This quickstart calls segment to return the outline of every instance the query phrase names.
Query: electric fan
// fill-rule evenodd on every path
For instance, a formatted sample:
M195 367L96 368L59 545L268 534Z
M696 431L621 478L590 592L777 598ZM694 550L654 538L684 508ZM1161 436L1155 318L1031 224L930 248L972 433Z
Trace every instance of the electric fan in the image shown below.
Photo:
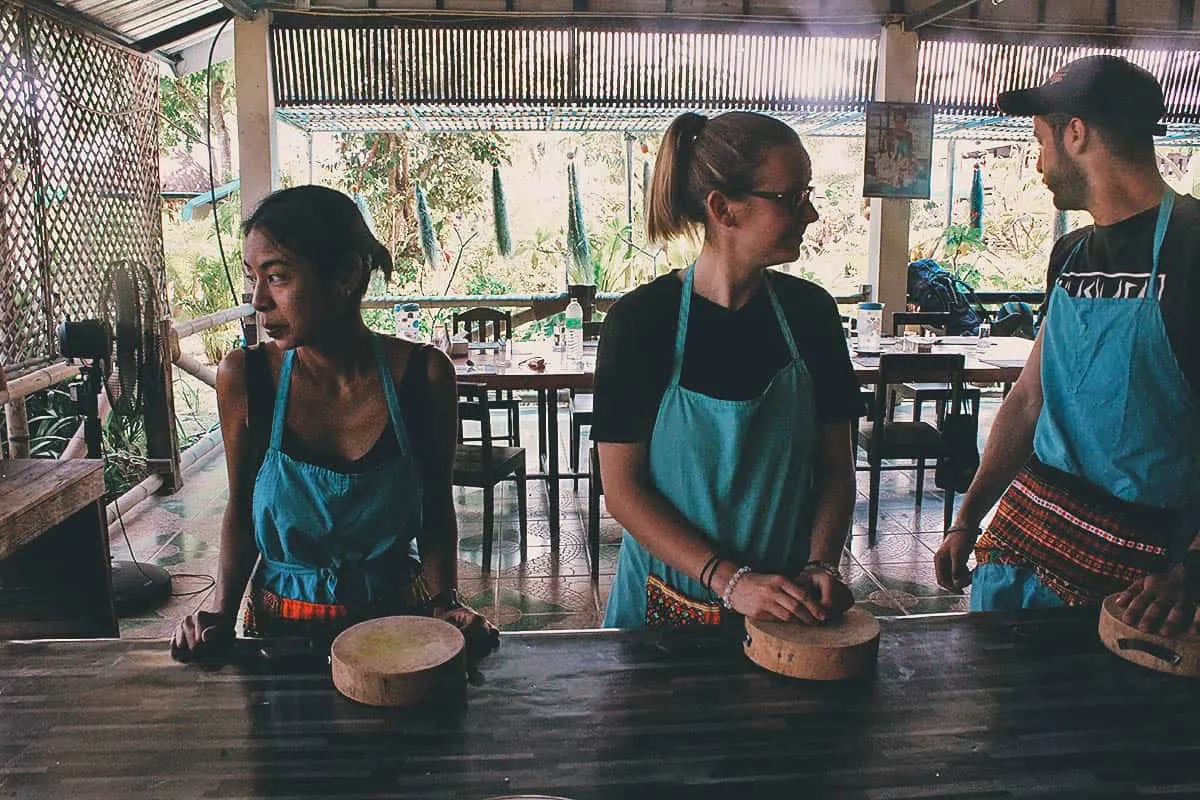
M126 418L138 417L143 411L142 384L157 346L154 331L156 298L152 279L143 265L121 260L110 265L103 278L98 307L99 319L64 323L59 329L60 353L67 357L90 358L93 362L81 368L81 380L70 387L80 414L85 417L85 435L89 458L102 458L100 422L96 398L102 386L106 392L114 415ZM157 565L114 559L111 564L114 603L118 616L156 607L169 599L171 591L171 574Z

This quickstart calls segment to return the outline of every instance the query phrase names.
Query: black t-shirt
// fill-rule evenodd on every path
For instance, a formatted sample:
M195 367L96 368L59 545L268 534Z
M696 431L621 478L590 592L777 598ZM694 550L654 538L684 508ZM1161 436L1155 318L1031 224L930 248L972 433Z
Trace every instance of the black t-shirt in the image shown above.
M1153 244L1158 211L1155 207L1109 226L1086 226L1059 238L1052 249L1047 277L1047 297L1054 285L1060 285L1071 296L1098 297L1144 297L1152 266ZM1184 375L1194 393L1200 393L1200 237L1200 201L1190 196L1177 196L1160 255L1157 290L1169 342ZM1079 241L1091 234L1070 265L1065 263Z
M674 344L683 286L677 270L638 288L616 302L605 320L597 358L592 440L610 442L648 442L660 403L670 379ZM693 293L681 380L683 387L715 398L737 400L757 397L791 358L764 285L740 310L730 310ZM847 421L864 413L835 301L825 290L809 281L774 271L770 277L800 353L813 379L818 423Z

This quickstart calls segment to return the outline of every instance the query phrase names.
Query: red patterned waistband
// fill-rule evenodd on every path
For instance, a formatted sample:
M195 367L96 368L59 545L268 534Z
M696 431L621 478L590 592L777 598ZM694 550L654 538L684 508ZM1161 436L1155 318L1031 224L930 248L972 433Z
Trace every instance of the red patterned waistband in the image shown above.
M1179 512L1122 501L1083 481L1032 459L1002 497L993 520L975 547L978 563L1005 563L1031 567L1042 581L1070 604L1097 603L1110 593L1124 589L1145 574L1166 569Z

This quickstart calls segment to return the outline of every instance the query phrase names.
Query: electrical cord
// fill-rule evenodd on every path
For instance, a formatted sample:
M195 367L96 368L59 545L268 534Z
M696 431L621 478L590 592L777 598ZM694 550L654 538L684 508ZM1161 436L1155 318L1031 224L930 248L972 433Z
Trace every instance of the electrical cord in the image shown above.
M204 593L216 585L216 580L212 575L191 573L169 573L172 588L171 597L186 597ZM114 500L114 507L121 532L132 563L145 580L151 581L151 578L142 567L135 554L131 544L119 505ZM206 581L201 588L184 592L175 592L174 588L176 580L182 578ZM107 466L110 462L110 457L102 453L101 455L103 463Z
M225 28L233 18L231 17L223 22L217 30L212 40L207 59L205 86L206 112L206 131L210 193L213 220L219 254L232 298L234 306L242 304L241 296L235 289L223 244L218 211L218 199L215 194L215 160L212 145L212 69L216 46Z

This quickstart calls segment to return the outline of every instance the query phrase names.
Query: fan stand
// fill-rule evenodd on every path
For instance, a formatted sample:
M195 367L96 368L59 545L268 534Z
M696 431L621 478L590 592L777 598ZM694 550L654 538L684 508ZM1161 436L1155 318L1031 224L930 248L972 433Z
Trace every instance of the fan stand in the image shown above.
M157 565L113 559L111 563L111 578L115 611L118 617L129 616L140 611L157 608L167 601L171 594L171 574ZM102 455L101 427L97 398L103 384L101 368L94 364L86 364L81 367L81 380L70 385L70 392L80 415L84 417L84 433L89 458L100 459Z

